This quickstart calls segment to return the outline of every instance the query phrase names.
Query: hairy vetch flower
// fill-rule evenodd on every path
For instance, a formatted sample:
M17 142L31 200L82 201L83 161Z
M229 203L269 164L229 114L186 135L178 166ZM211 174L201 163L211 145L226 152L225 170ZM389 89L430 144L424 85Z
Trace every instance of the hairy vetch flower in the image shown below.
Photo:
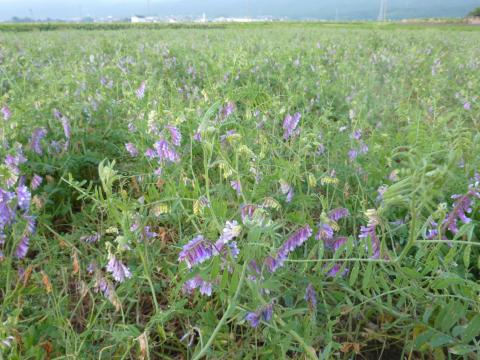
M298 133L297 126L301 118L301 114L297 112L292 116L288 113L284 119L282 127L283 127L284 131L284 132L283 136L285 140L287 140L292 136L296 135Z
M175 126L168 125L167 128L170 134L171 140L174 146L180 146L182 137L180 132L178 128L174 127Z
M280 185L280 189L283 194L286 195L286 202L291 202L292 199L294 194L293 189L285 180L281 179L282 180L279 180Z
M376 228L379 223L379 219L375 210L370 208L366 213L368 220L367 226L361 226L359 238L362 239L370 239L370 245L372 253L371 258L376 259L380 257L380 241L377 236L376 232ZM367 250L369 249L368 243L366 246Z
M111 273L113 277L117 282L122 282L126 280L124 279L131 278L132 275L130 271L127 266L126 266L119 260L113 255L110 255L109 260L108 264L107 262L106 270Z
M2 112L4 120L7 121L11 116L11 111L7 105L4 105L0 110Z
M452 209L448 214L443 223L443 226L450 231L455 234L458 232L458 220L462 221L465 224L470 223L472 220L465 215L472 212L472 207L474 198L480 199L480 194L478 184L470 184L468 192L464 195L453 195L452 197L455 201Z
M312 309L316 308L317 304L317 300L315 291L312 284L308 284L305 295L304 299L306 300L310 308Z
M327 276L333 277L338 276L336 275L340 273L340 277L341 276L345 276L348 274L349 270L348 268L345 268L341 273L340 272L342 265L338 263L335 263L332 268L327 271ZM325 266L326 269L329 266Z
M29 243L30 239L26 236L22 237L22 238L15 251L15 256L19 259L21 259L25 257L28 251L29 247Z
M341 219L346 217L349 216L349 212L348 209L344 208L336 208L332 210L328 213L328 215L329 219L336 222Z
M198 235L185 245L179 255L178 262L184 261L189 269L196 265L204 262L212 257L213 253L213 247L211 243L205 240L202 235Z
M166 140L163 139L158 141L154 144L155 151L156 149L156 154L161 162L167 160L171 162L177 162L180 160L179 155L175 152L174 148L170 146Z
M31 180L30 186L32 190L36 190L41 184L43 180L42 177L36 174L34 174Z
M219 239L220 242L224 244L235 238L241 233L242 227L236 220L232 220L234 221L227 221L224 228L223 227L222 233Z
M34 216L30 215L23 215L23 217L26 222L26 224L25 233L31 235L35 232L36 228L36 220Z
M125 146L126 149L132 157L136 157L138 154L139 153L137 149L133 143L126 143Z
M20 209L24 210L25 212L30 207L31 195L30 191L28 189L25 185L22 185L17 187L17 203Z
M220 109L219 114L219 119L220 121L224 121L227 118L233 113L235 109L235 105L234 103L230 101L225 106Z
M312 236L312 230L308 224L298 230L289 237L280 248L278 251L278 254L287 255L301 245Z
M100 234L98 233L93 233L95 234L81 236L80 239L82 241L88 243L94 243L98 242L100 238Z
M212 292L213 284L204 280L198 275L197 274L194 278L187 280L184 284L182 288L182 291L187 294L191 294L195 291L194 290L198 288L201 295L211 296Z
M304 243L312 234L312 230L308 224L292 234L282 245L279 249L275 257L269 256L264 261L265 265L270 272L275 272L278 268L282 267L285 261L288 257L289 253L293 251Z
M333 238L334 232L333 228L328 224L326 223L321 223L320 225L319 223L318 231L315 237L316 240L322 240L324 241Z
M144 98L146 86L146 82L144 81L142 81L139 87L136 91L136 96L139 100L140 99Z
M242 191L242 189L240 181L236 180L232 180L230 183L231 187L236 191L237 195L241 195Z
M15 218L15 212L12 206L12 201L16 195L12 192L6 191L0 188L0 232L7 226L13 222Z
M46 129L42 128L37 128L33 131L32 135L30 145L33 151L40 155L44 154L43 153L43 150L41 144L42 139L45 137L47 133Z
M266 305L255 312L251 312L246 315L245 319L249 322L251 327L255 328L259 325L260 321L260 320L264 320L266 322L270 321L273 315L273 304L268 304Z
M193 139L198 142L201 142L202 140L202 136L200 132L195 132L193 136Z
M60 118L63 128L65 137L68 141L71 137L71 129L69 121L67 117L66 116L62 116L61 119Z

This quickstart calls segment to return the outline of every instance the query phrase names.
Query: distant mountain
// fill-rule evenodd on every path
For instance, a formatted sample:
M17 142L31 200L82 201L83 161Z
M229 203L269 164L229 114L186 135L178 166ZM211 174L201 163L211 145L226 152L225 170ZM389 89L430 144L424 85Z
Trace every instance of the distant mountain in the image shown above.
M367 19L376 19L379 11L380 0L247 0L205 0L201 1L195 0L182 0L158 5L151 9L164 14L200 14L204 12L210 17L221 16L260 16L264 15L283 16L298 19L333 19L344 20ZM463 17L474 8L480 5L480 0L389 0L387 7L387 18L394 19L428 17Z
M170 15L187 15L200 16L205 12L208 18L223 16L233 17L270 15L278 17L286 17L294 19L359 20L367 20L376 19L378 15L380 0L149 0L10 0L0 0L0 20L6 20L14 16L41 18L68 18L86 16L101 17L111 15L117 17L126 17L134 14L155 15L165 16ZM388 19L395 19L429 17L463 17L474 8L480 6L480 0L388 0L387 15Z

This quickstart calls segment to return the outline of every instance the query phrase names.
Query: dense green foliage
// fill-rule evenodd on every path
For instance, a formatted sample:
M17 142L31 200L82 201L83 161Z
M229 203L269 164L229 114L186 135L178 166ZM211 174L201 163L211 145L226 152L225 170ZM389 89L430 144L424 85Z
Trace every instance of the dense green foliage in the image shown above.
M476 8L469 13L469 16L478 17L480 17L480 7L478 7Z
M26 220L21 217L6 229L0 268L1 321L0 326L0 352L6 359L83 358L147 359L176 358L346 358L445 358L458 355L473 358L480 353L479 199L472 196L470 222L458 220L458 232L443 226L458 213L458 201L450 197L479 187L475 174L480 167L480 47L480 32L435 29L384 31L376 26L260 25L221 28L101 31L0 32L0 108L1 138L0 160L23 153L27 161L19 165L19 175L6 165L0 166L0 188L18 192L8 179L30 184L35 173L44 180L32 193L31 213L38 219L26 256L17 256ZM240 223L235 235L239 253L228 250L190 269L179 258L183 247L198 234L215 243L228 220ZM289 253L284 265L272 272L263 264L268 255L274 255L296 230L309 225L314 234ZM178 162L164 162L160 175L157 161L143 154L164 136L179 155ZM129 268L132 276L119 283L106 268L113 255ZM337 250L314 236L326 223L344 240ZM185 292L185 283L199 276L212 286L211 296ZM283 118L298 111L302 118L288 140L284 140ZM253 329L245 316L265 308L273 304L273 313ZM335 222L327 215L335 208L348 208L349 215ZM244 204L256 204L253 219L241 219ZM47 131L37 150L31 135L40 127ZM304 301L309 283L316 293L317 303ZM172 126L183 134L179 146L173 146ZM361 226L373 226L374 235L361 238ZM124 144L131 143L140 153L132 157ZM249 265L256 260L260 271Z

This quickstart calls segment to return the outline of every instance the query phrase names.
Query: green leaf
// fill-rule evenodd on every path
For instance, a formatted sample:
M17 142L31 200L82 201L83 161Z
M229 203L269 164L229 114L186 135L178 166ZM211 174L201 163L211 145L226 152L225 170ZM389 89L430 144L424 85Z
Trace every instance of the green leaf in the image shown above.
M467 245L464 250L463 257L464 266L468 269L470 265L471 246L472 245Z
M480 315L476 315L469 323L466 328L463 334L462 339L463 341L468 343L480 334Z
M371 278L374 264L371 262L369 263L368 264L366 270L363 277L362 288L364 290L368 290L370 287Z
M464 355L473 354L474 350L475 352L475 347L466 345L456 345L450 348L449 349L449 353L456 355L460 355L460 356Z
M448 332L457 322L457 321L465 315L465 310L461 303L453 303L449 304L445 309L445 314L440 324L440 329L445 332Z
M349 281L349 285L352 286L355 284L358 277L360 265L361 264L357 261L354 265L350 274Z
M449 343L453 341L453 339L452 337L445 334L437 334L433 336L430 341L430 345L432 348L436 348L444 345Z

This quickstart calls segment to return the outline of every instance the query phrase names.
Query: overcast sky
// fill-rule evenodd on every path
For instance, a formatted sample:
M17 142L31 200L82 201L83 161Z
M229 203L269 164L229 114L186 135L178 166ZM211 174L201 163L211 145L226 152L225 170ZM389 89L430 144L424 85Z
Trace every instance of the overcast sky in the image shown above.
M257 16L264 15L285 16L294 18L345 19L369 19L376 18L381 0L0 0L0 20L7 20L14 16L40 18L59 18L64 19L89 16L100 17L111 15L118 17L128 17L135 14L164 15L198 15L204 12L210 17L219 16ZM476 6L480 6L480 0L388 0L388 14L390 18L417 17L454 17L463 16Z

